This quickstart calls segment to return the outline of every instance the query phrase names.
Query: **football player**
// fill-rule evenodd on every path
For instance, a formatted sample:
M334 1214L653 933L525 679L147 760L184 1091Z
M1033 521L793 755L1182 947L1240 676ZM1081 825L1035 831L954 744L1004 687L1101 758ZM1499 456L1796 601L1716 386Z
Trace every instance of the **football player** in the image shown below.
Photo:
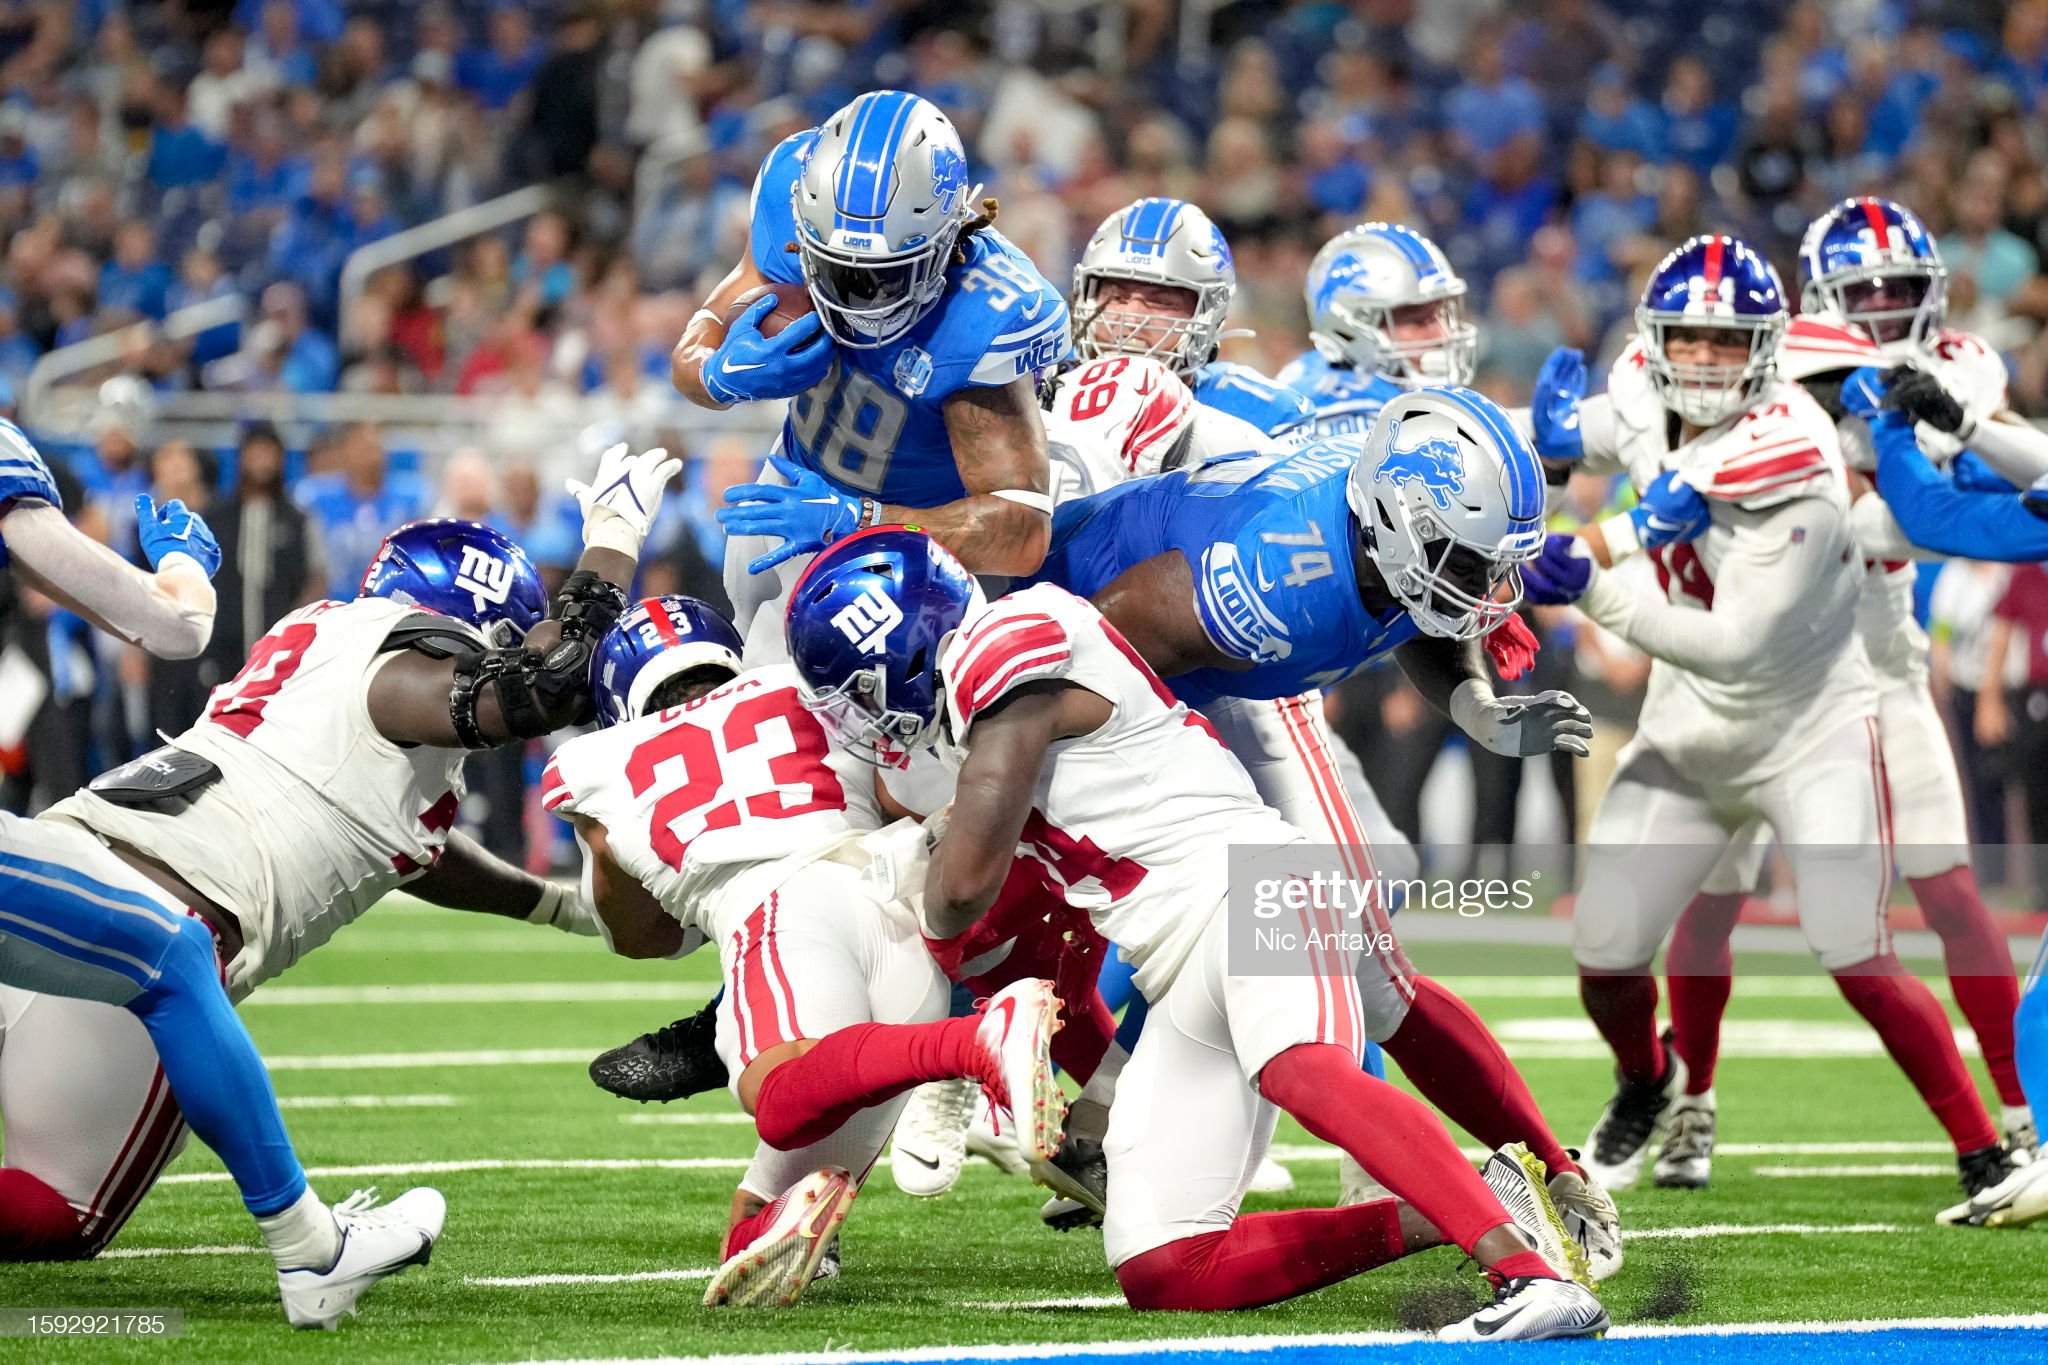
M2022 486L2048 470L2048 437L2006 409L2004 365L1980 338L1944 326L1946 272L1930 234L1910 210L1887 200L1862 197L1838 203L1809 227L1801 251L1802 313L1791 321L1778 359L1779 375L1804 385L1836 419L1855 418L1844 432L1845 456L1856 449L1861 418L1845 408L1845 383L1859 367L1896 368L1887 402L1914 420L1922 448L1948 463L1963 452L1962 432L1985 446L1985 464ZM2033 1148L2038 1140L2014 1061L2013 1020L2019 998L2009 952L1978 891L1972 868L1961 783L1945 726L1928 687L1928 638L1914 615L1915 565L1902 554L1871 554L1887 537L1871 530L1881 499L1861 498L1851 516L1868 561L1856 620L1877 679L1879 732L1891 809L1895 864L1942 943L1954 997L1974 1031L2003 1107L2000 1129L2008 1146ZM1659 1185L1693 1188L1708 1183L1716 1133L1713 1085L1720 1024L1730 992L1729 935L1760 869L1764 845L1758 837L1741 838L1675 927L1667 977L1675 1047L1687 1063L1687 1088L1652 1174ZM1969 531L1972 556L1985 557L1986 526L1974 517Z
M958 133L938 107L915 95L885 90L861 95L816 128L791 136L769 152L755 183L748 251L693 318L672 356L672 381L689 400L715 409L750 400L791 399L781 436L762 481L729 489L719 515L728 532L726 587L752 663L773 661L780 647L780 615L758 609L783 598L809 553L854 530L886 521L916 520L956 547L976 573L1025 574L1044 557L1052 505L1045 442L1035 395L1038 374L1069 354L1066 305L1026 256L995 230L996 200L978 200ZM769 294L728 326L726 310L747 291L767 284L804 285L816 312L768 338L759 325L778 304Z
M1088 361L1114 356L1144 356L1163 360L1191 388L1198 402L1245 421L1270 437L1300 431L1312 416L1308 404L1289 389L1246 366L1216 358L1236 286L1233 258L1223 234L1200 208L1180 200L1147 197L1113 213L1096 229L1076 266L1072 294L1076 353Z
M1105 1145L1111 1166L1104 1247L1127 1298L1138 1309L1220 1310L1260 1306L1314 1290L1443 1239L1459 1244L1489 1272L1495 1301L1444 1333L1449 1339L1531 1339L1598 1334L1607 1320L1596 1298L1565 1275L1578 1256L1541 1185L1512 1154L1500 1154L1493 1173L1528 1217L1521 1228L1423 1105L1359 1069L1365 1014L1349 963L1336 951L1303 979L1232 975L1225 958L1228 863L1231 844L1304 845L1307 838L1265 805L1209 725L1179 702L1103 614L1066 590L1044 583L986 605L963 567L927 535L888 527L848 539L816 559L791 600L788 645L806 701L855 752L937 751L959 778L913 909L925 937L941 947L965 935L997 900L1021 845L1136 965L1140 989L1158 1006L1126 1070ZM1237 1216L1246 1180L1282 1109L1380 1174L1405 1201ZM1317 906L1315 924L1334 925L1333 911ZM1382 976L1369 989L1393 994Z
M1426 385L1468 385L1473 377L1478 329L1464 319L1465 284L1433 241L1405 226L1374 221L1346 230L1322 246L1311 264L1304 287L1313 347L1282 370L1277 379L1305 396L1314 408L1312 426L1317 435L1366 434L1383 404L1399 394Z
M1813 397L1775 372L1788 309L1775 270L1747 244L1722 235L1687 241L1653 271L1637 314L1638 338L1613 365L1606 396L1583 399L1583 366L1536 397L1537 448L1564 467L1624 473L1644 492L1681 482L1704 494L1710 525L1698 539L1656 549L1659 592L1604 571L1629 550L1630 518L1612 518L1584 536L1553 536L1525 575L1532 601L1569 602L1655 659L1641 723L1595 816L1572 926L1584 1005L1617 1057L1617 1089L1586 1145L1602 1183L1626 1188L1638 1180L1646 1149L1670 1124L1686 1095L1686 1059L1658 1035L1652 958L1665 935L1738 834L1753 820L1767 820L1782 838L1800 888L1800 922L1816 955L1949 1131L1970 1194L2004 1180L2013 1167L1960 1059L1944 1014L1927 987L1898 964L1886 919L1891 838L1877 720L1877 685L1855 630L1865 571L1850 528L1846 480L1834 424Z
M735 1195L721 1264L705 1292L705 1305L792 1305L813 1278L913 1086L954 1077L973 1078L1017 1118L1010 1139L1024 1161L1048 1161L1056 1148L1063 1106L1048 1054L1059 1011L1050 982L1026 979L995 993L981 1016L946 1019L947 985L910 918L894 913L863 873L870 859L855 837L885 823L873 767L836 746L800 698L796 673L786 664L739 672L742 641L729 623L695 599L668 597L641 601L602 642L595 667L601 729L566 743L548 764L542 804L575 826L590 892L615 947L633 956L678 956L706 942L717 943L724 987L717 1011L717 1045L738 1104L753 1116L762 1142ZM879 641L880 623L851 618L853 637Z
M250 1077L210 1051L234 1017L228 1002L272 978L400 884L430 902L556 923L580 917L562 890L497 861L451 828L462 793L465 751L533 737L587 719L589 649L621 611L640 543L677 461L607 451L594 486L572 485L584 505L586 553L558 596L553 621L537 575L518 548L496 532L462 521L417 522L388 536L353 603L320 602L289 614L259 641L243 671L213 692L201 720L163 748L103 777L32 822L9 826L3 868L13 887L0 957L8 992L0 1051L0 1107L7 1131L8 1234L18 1256L91 1255L113 1235L181 1144L186 1118L229 1166L275 1260L288 1319L296 1326L332 1326L379 1279L426 1260L446 1213L439 1193L420 1189L378 1208L361 1196L329 1209L307 1186L252 1048ZM212 994L196 997L180 985L201 962ZM36 842L18 854L13 835L24 826Z

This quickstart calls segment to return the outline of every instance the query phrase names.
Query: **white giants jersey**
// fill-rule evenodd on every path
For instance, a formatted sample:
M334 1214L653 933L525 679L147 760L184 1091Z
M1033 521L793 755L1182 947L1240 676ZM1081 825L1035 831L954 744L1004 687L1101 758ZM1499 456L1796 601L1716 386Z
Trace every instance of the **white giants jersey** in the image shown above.
M783 663L752 670L690 703L576 737L559 748L543 775L542 806L564 818L577 813L602 824L612 858L683 924L717 941L722 932L710 919L715 902L757 904L772 883L848 834L874 829L885 822L874 794L874 768L830 745L820 720L802 706L795 668ZM749 899L710 895L754 870L766 870L760 894Z
M1225 900L1230 844L1290 845L1306 837L1261 801L1242 765L1225 749L1207 720L1178 702L1109 621L1087 602L1054 585L1041 584L999 599L966 621L947 643L940 661L955 744L971 750L974 719L1011 690L1032 682L1058 679L1092 691L1112 704L1112 716L1098 731L1052 744L1041 770L1019 849L1047 865L1072 905L1089 911L1097 929L1137 967L1137 984L1149 999L1158 999Z
M1659 659L1653 666L1639 726L1648 741L1690 777L1712 782L1755 782L1782 770L1852 716L1875 712L1875 688L1868 660L1856 637L1857 607L1865 569L1849 529L1847 482L1834 425L1817 402L1796 384L1776 380L1750 408L1681 443L1679 424L1651 385L1638 341L1612 367L1606 400L1590 400L1586 415L1587 472L1625 471L1639 492L1665 470L1676 470L1708 499L1711 527L1698 539L1650 553L1664 597L1674 609L1745 613L1775 627L1738 666L1716 669L1715 677ZM1743 565L1746 602L1716 597L1716 579L1731 561Z
M170 868L197 890L236 916L245 944L227 969L229 989L238 997L287 968L385 895L438 861L464 792L464 750L399 745L383 737L371 722L367 698L376 670L396 654L383 648L393 626L420 613L418 608L378 597L346 602L321 601L288 614L258 641L240 674L213 690L201 721L171 741L175 747L213 760L223 774L175 814L115 805L83 790L47 812L123 842Z
M1286 448L1246 421L1197 402L1190 387L1163 362L1147 357L1113 356L1079 364L1060 375L1047 392L1049 405L1043 416L1054 478L1053 497L1057 504L1107 489L1129 479L1160 473L1168 467L1192 467L1214 457L1254 452L1278 452Z
M1879 678L1888 683L1925 683L1929 640L1913 613L1916 569L1910 560L1867 560L1856 623L1868 657ZM1857 330L1829 313L1803 315L1792 320L1779 353L1779 375L1797 381L1826 376L1839 379L1856 368L1888 369L1895 361ZM1950 459L1959 448L1953 437L1922 424L1916 430L1924 449ZM1998 368L1997 406L2004 406L2004 375L2002 363L1991 357ZM1946 384L1951 382L1946 372L1936 370ZM1961 389L1951 389L1967 405Z

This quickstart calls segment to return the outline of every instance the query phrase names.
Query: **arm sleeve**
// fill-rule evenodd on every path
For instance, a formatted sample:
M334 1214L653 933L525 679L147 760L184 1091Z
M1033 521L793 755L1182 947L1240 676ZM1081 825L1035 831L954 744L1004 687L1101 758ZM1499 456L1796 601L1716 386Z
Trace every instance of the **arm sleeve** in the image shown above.
M1578 605L1585 614L1646 653L1719 683L1735 683L1748 673L1755 659L1771 655L1784 643L1810 632L1810 601L1825 578L1841 568L1836 530L1844 514L1823 500L1802 497L1759 514L1755 522L1741 529L1715 575L1715 609L1704 610L1673 605L1646 583L1610 573L1598 573Z
M2007 562L2037 561L2048 557L2048 522L2028 511L2017 498L2009 494L1964 492L1936 471L1909 436L1897 440L1895 433L1876 431L1879 454L1875 485L1900 527L1912 544L1944 555Z
M61 510L45 504L22 503L0 521L0 534L14 563L64 605L113 634L165 659L187 659L201 654L210 639L215 611L214 591L194 566L173 568L166 573L146 574L70 525Z
M2025 487L2048 474L2048 433L2022 418L2001 413L1979 422L1971 433L1967 453L1974 453L2000 475L2017 487Z

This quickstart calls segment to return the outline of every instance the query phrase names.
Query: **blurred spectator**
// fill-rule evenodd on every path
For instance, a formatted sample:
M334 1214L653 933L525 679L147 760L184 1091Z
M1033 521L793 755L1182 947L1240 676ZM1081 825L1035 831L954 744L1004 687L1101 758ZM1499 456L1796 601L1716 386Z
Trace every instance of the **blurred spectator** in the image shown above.
M1987 687L1987 649L1993 626L1993 611L2004 595L2012 572L2006 565L1961 563L1942 567L1930 600L1931 672L1934 690L1948 717L1969 812L1971 842L2000 845L2008 840L2004 775L1991 752L1980 742L1975 723L1980 695ZM2001 692L2020 686L2025 680L2025 663L2018 651L2008 650L2006 674L1993 686Z
M1544 308L1542 295L1532 271L1523 266L1502 271L1493 284L1490 307L1481 328L1479 366L1482 388L1508 396L1503 401L1513 403L1525 396L1539 369L1553 350L1568 343L1558 319Z
M659 7L664 23L641 43L633 58L629 80L630 100L625 129L628 138L642 147L668 137L688 137L702 132L699 98L709 89L708 73L713 62L713 45L704 31L691 22L698 8L687 0L662 0Z
M185 254L178 279L167 290L166 311L170 312L239 294L234 284L225 274L217 258L208 250L195 246ZM232 353L239 347L241 327L231 321L208 329L191 338L189 359L193 365L204 366Z
M1617 23L1602 7L1587 0L1539 0L1538 13L1512 28L1501 46L1508 67L1532 83L1553 109L1563 112L1582 106L1593 73L1616 54L1621 39Z
M192 125L216 143L226 139L230 117L236 106L255 98L274 84L272 76L249 69L244 63L244 43L242 34L232 27L215 31L205 42L203 68L186 89Z
M329 575L326 595L341 600L352 599L367 567L388 532L421 515L426 502L424 486L416 475L391 472L381 429L375 423L359 422L348 425L320 461L331 466L305 476L294 490L294 498L312 517L326 551Z
M518 542L539 569L550 592L555 590L573 567L581 552L581 514L573 501L565 496L543 497L540 479L531 463L518 462L504 468L499 510L489 519L489 523Z
M307 41L322 44L332 42L342 34L345 20L343 0L236 0L232 13L233 22L246 30L255 29L260 22L267 28L272 21L273 11L282 11L292 19L295 32L304 36Z
M144 686L148 731L153 734L178 734L198 720L214 681L205 656L181 660L147 659L138 648L129 646L123 666ZM160 506L176 498L193 511L209 514L215 472L211 458L184 441L169 441L158 447L149 460L151 492Z
M562 303L576 285L576 276L567 259L570 247L570 232L567 222L556 212L542 212L528 222L521 252L512 260L510 278L515 286L533 290L541 307L552 308Z
M12 290L0 288L0 374L15 392L19 391L42 351L33 338L22 329L19 322L16 296Z
M2015 565L2004 592L1995 605L1985 652L1984 685L1978 694L1974 718L1975 740L1987 750L2004 750L1998 760L2024 793L2029 843L2032 847L2032 885L2037 896L2048 891L2048 570L2037 564ZM2022 681L2012 689L1991 685L1991 679L2004 679L2011 658L2023 659Z
M600 21L595 9L579 8L568 11L558 28L553 51L532 74L533 86L529 119L531 145L525 149L530 170L536 179L549 179L583 173L599 138L599 79L603 64Z
M217 177L225 165L226 148L188 120L186 95L174 88L162 91L146 167L147 179L158 188L166 190L200 185Z
M456 81L487 110L502 110L527 89L546 60L546 44L534 35L524 8L512 0L500 0L492 8L488 22L488 43L464 51L456 60Z
M1986 154L1973 162L1949 204L1955 228L1937 243L1951 275L1966 281L1959 293L1963 307L1972 311L1972 319L1957 318L1956 325L1980 331L1994 330L1984 325L1986 314L1995 317L2039 269L2039 260L2033 247L2001 225L2006 170L2002 159Z
M151 417L148 387L131 376L118 376L100 385L88 430L94 444L87 450L75 452L70 462L100 514L105 542L126 558L136 554L134 497L149 490L150 477L141 441L147 433Z
M27 140L28 122L26 114L15 106L0 107L0 186L33 186L38 182L41 171L40 157Z
M231 495L208 510L208 519L223 549L223 563L214 581L218 605L214 633L205 656L214 686L237 673L260 637L287 612L323 596L328 580L325 550L309 515L284 495L285 447L274 426L258 423L246 429L237 445L235 477Z
M1605 65L1592 72L1583 109L1577 125L1577 136L1606 151L1627 151L1647 161L1661 161L1665 150L1665 126L1656 108L1633 92L1628 76L1617 66Z
M301 27L299 0L240 0L236 9L236 24L255 35L245 50L245 67L273 84L301 87L312 85L317 76L316 58L309 42L324 41L338 35L342 24L338 5L320 3L315 25L323 30L330 21L333 31L324 39ZM250 11L257 11L256 21L252 24Z
M279 389L299 394L332 391L338 377L339 359L335 343L308 320L303 290L288 281L268 287L261 297L259 322L250 330L248 348L257 356L257 377L251 387Z
M1508 72L1498 34L1488 29L1474 34L1463 81L1445 96L1443 107L1445 125L1463 155L1476 158L1492 154L1517 137L1540 137L1544 130L1543 102L1529 82Z
M1663 141L1670 154L1703 176L1727 158L1734 145L1740 120L1735 106L1717 98L1709 68L1696 56L1682 54L1673 61L1664 86L1661 110L1665 120Z
M169 267L157 258L155 234L147 222L131 220L122 224L115 235L113 256L100 268L96 294L100 308L126 311L149 319L160 319L165 315L167 296L174 281Z

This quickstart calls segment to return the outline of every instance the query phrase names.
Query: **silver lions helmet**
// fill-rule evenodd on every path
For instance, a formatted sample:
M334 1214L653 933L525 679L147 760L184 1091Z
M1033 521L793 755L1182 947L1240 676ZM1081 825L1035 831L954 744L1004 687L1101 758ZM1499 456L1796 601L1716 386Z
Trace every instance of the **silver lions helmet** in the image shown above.
M1405 226L1375 222L1348 229L1324 245L1314 258L1304 284L1313 345L1332 363L1382 375L1404 387L1469 384L1476 364L1477 330L1463 315L1466 285L1434 242ZM1403 340L1402 331L1427 333Z
M1486 634L1511 615L1522 597L1518 568L1544 547L1545 479L1531 444L1497 404L1468 388L1431 387L1398 396L1384 405L1369 435L1324 438L1328 446L1361 450L1347 484L1347 498L1366 546L1387 587L1426 635L1467 640Z
M1097 228L1075 269L1072 304L1077 352L1087 360L1109 355L1143 356L1163 360L1186 382L1215 356L1237 282L1231 253L1222 233L1201 209L1180 200L1147 197L1114 213ZM1133 300L1108 297L1116 284L1180 291L1192 297L1185 315L1133 305Z
M793 191L801 272L826 330L838 344L865 349L886 345L909 331L940 300L956 242L980 191L969 188L967 160L957 131L935 104L901 91L879 91L862 95L823 122L804 157Z

